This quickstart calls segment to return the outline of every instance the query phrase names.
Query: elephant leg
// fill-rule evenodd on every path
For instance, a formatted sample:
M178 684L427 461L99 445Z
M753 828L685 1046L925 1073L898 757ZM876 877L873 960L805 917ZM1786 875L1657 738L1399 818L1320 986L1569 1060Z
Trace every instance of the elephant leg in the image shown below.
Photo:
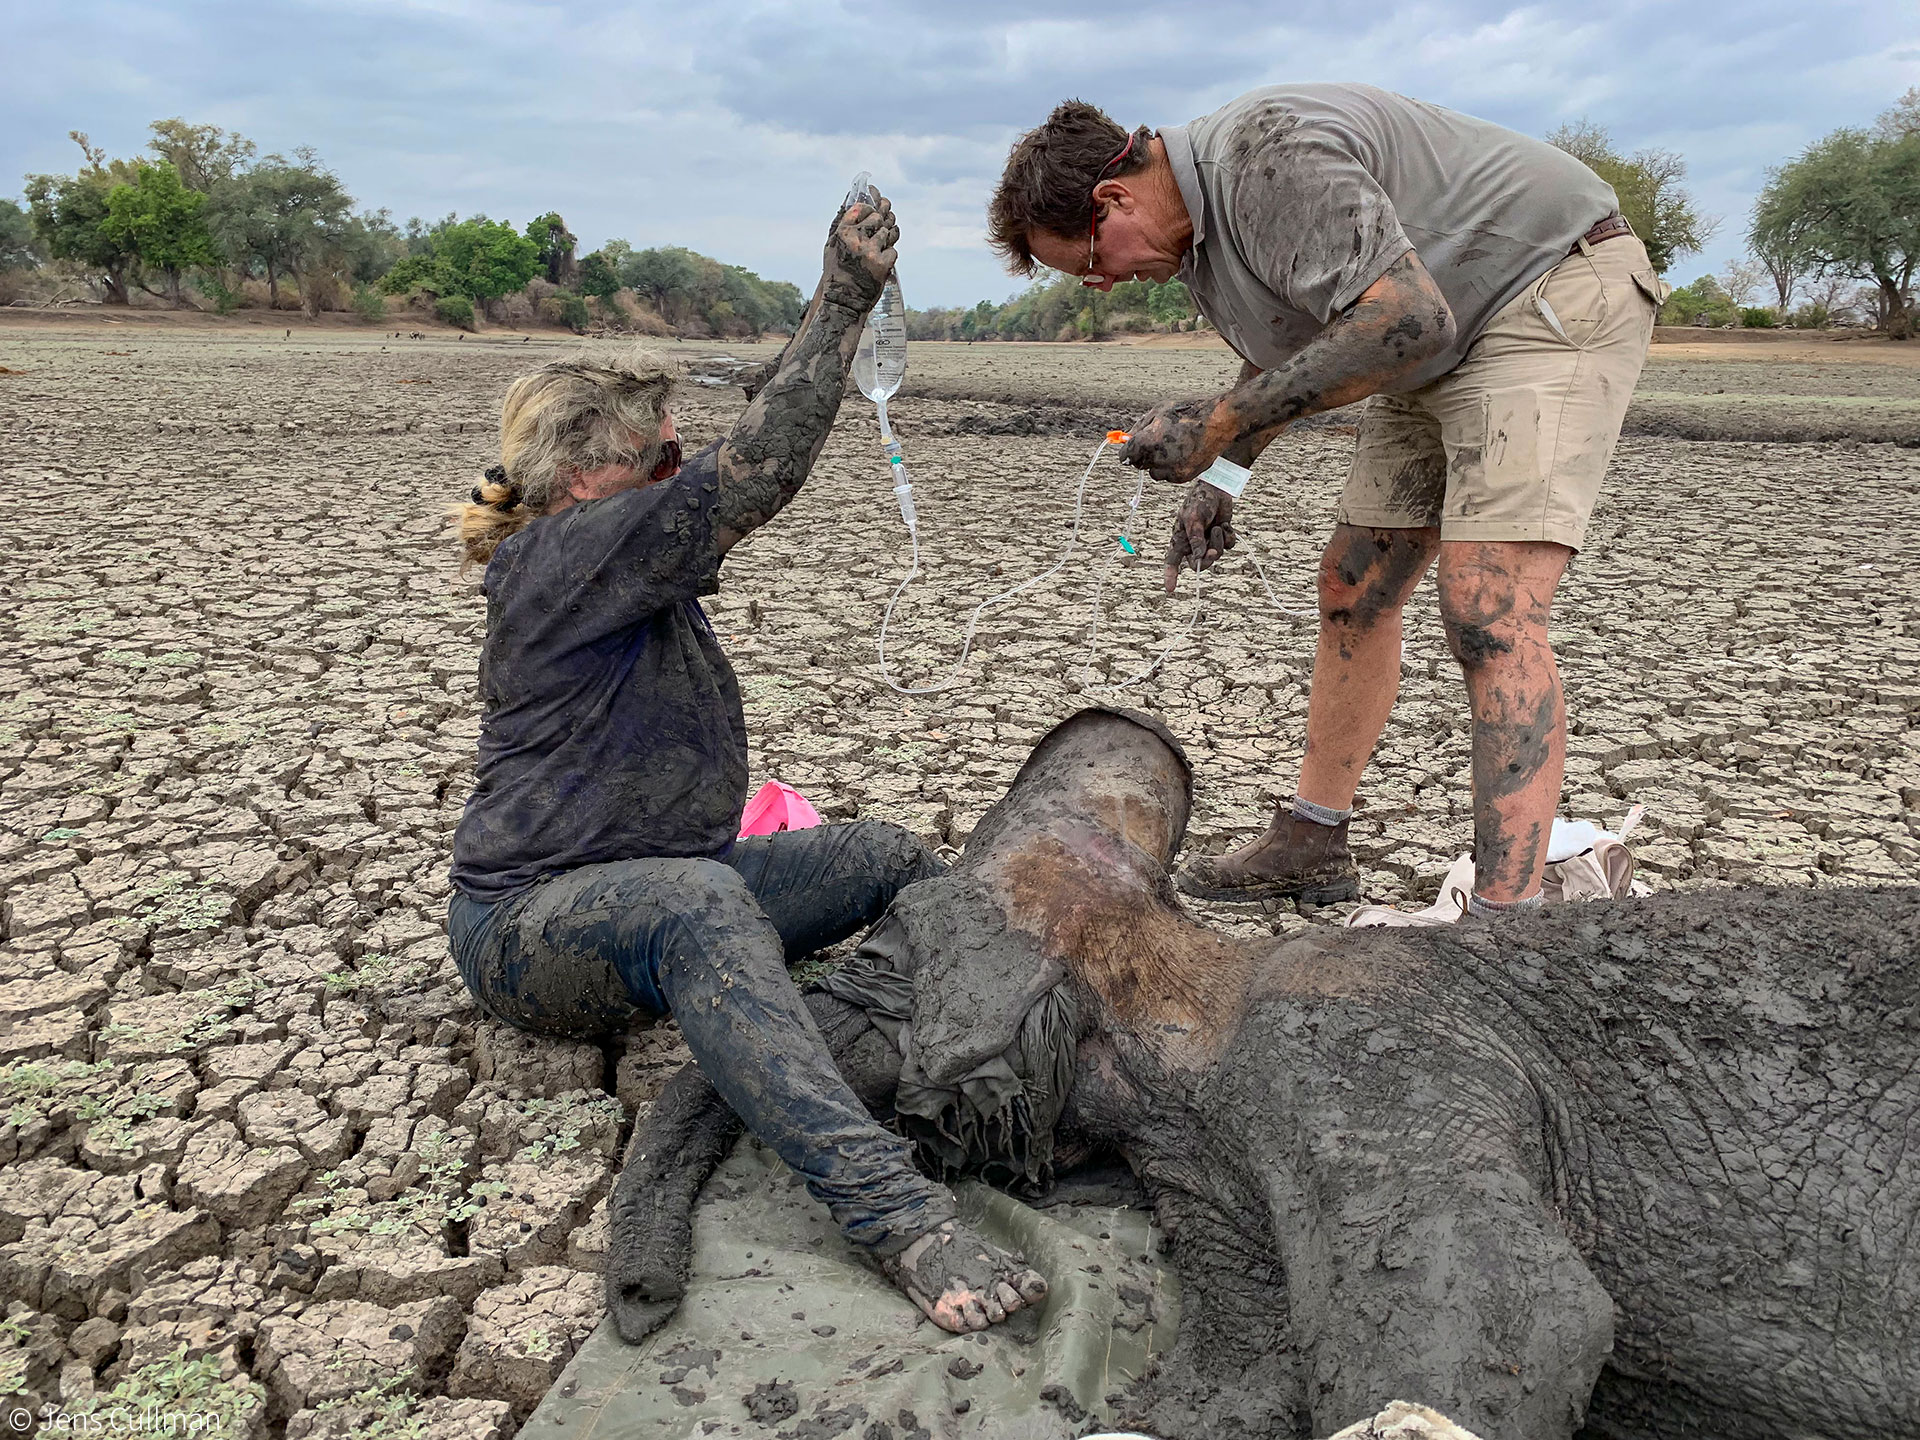
M741 1121L694 1064L688 1062L669 1081L632 1137L609 1203L609 1248L606 1276L607 1302L623 1340L636 1344L670 1318L684 1294L690 1269L692 1216L699 1191L743 1128Z
M1163 1190L1155 1194L1156 1217L1169 1236L1179 1279L1179 1323L1175 1347L1158 1361L1149 1381L1118 1414L1121 1426L1154 1435L1205 1436L1212 1440L1244 1440L1308 1434L1301 1358L1289 1334L1286 1278L1271 1247L1256 1238L1263 1226L1236 1223L1212 1203L1183 1191ZM1264 1205L1250 1201L1246 1213L1264 1218Z
M742 1131L741 1121L695 1065L689 1062L673 1076L635 1131L609 1202L610 1231L606 1286L609 1307L623 1340L636 1344L671 1317L686 1289L692 1255L692 1219L699 1192ZM805 996L837 1065L862 1103L877 1114L890 1110L901 1060L859 1009L824 994Z
M1486 1440L1569 1440L1581 1426L1592 1389L1612 1345L1611 1299L1551 1219L1534 1184L1516 1169L1482 1168L1453 1172L1391 1154L1316 1172L1309 1202L1293 1209L1280 1230L1297 1339L1307 1348L1314 1434L1331 1434L1399 1399L1429 1405Z

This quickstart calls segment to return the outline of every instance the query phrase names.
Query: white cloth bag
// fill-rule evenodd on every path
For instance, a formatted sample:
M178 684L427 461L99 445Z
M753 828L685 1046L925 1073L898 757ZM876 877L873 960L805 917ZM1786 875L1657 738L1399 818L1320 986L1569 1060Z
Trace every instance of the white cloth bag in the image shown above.
M1635 861L1625 842L1644 817L1644 806L1636 804L1629 809L1617 833L1601 831L1590 822L1554 819L1542 885L1547 903L1612 898L1651 893L1645 883L1635 882ZM1421 910L1408 912L1381 905L1362 905L1346 918L1345 925L1352 928L1441 926L1453 924L1463 916L1474 885L1474 867L1470 853L1459 856L1444 876L1436 903Z

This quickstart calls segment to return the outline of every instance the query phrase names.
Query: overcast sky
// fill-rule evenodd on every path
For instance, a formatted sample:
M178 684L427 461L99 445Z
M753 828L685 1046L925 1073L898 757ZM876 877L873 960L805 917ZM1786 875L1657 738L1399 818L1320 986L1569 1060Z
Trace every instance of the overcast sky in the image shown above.
M677 243L811 290L827 220L855 170L871 169L903 218L901 278L909 305L964 304L1017 289L982 243L984 204L1011 140L1068 96L1099 104L1124 125L1181 123L1260 83L1359 79L1539 134L1583 116L1608 127L1624 150L1657 145L1683 154L1700 207L1725 218L1706 254L1680 260L1670 278L1685 281L1740 254L1747 209L1768 168L1834 127L1866 123L1920 78L1920 9L1910 0L1577 0L1514 7L1485 0L1297 6L1229 0L1017 6L1006 1L614 4L575 0L8 0L0 50L0 193L16 192L25 173L77 168L67 130L80 128L116 156L139 151L150 120L176 115L241 131L267 151L313 145L364 207L388 207L396 219L480 211L518 223L557 208L589 249L614 236L642 246Z

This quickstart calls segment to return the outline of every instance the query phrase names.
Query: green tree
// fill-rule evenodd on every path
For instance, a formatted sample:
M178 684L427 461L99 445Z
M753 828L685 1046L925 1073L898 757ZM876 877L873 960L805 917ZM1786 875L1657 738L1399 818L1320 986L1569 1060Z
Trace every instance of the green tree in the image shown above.
M437 229L433 237L433 257L441 275L454 292L485 302L523 288L543 268L539 248L507 222L496 222L480 215Z
M1196 312L1190 292L1183 282L1173 280L1153 286L1149 299L1149 313L1156 322L1167 324L1192 318Z
M35 236L31 216L12 200L0 199L0 270L35 268L42 262L43 254Z
M407 241L387 210L383 208L349 217L343 225L338 243L341 258L349 276L358 288L375 284L408 255Z
M345 237L351 201L337 177L324 167L310 149L295 150L292 161L274 153L216 190L210 204L209 227L233 264L249 272L257 265L267 280L270 306L278 308L278 278L285 274L301 289L303 304L311 315L316 304L304 277L337 251Z
M561 216L556 212L550 212L528 223L525 237L536 246L541 264L545 267L547 281L557 286L570 287L574 284L577 268L575 257L577 237L568 230Z
M81 149L87 163L74 176L34 175L27 177L25 192L34 233L50 258L80 265L105 291L106 304L128 305L128 277L137 267L139 258L129 242L107 231L107 197L114 185L131 178L132 168L124 161L108 162L83 132L71 131L69 135Z
M168 296L175 308L182 308L181 279L187 269L215 264L216 256L202 212L208 196L185 186L171 163L136 162L133 181L115 185L106 193L107 215L101 226L105 235L130 247L144 267L156 270L166 277Z
M419 288L435 295L454 293L452 285L443 275L431 254L411 254L393 264L379 279L378 286L386 294L402 294Z
M1655 269L1663 274L1678 257L1701 250L1716 230L1719 220L1702 215L1681 183L1686 173L1685 161L1673 151L1647 147L1625 157L1618 153L1606 128L1583 119L1553 131L1546 140L1581 161L1614 189L1621 210L1644 243Z
M1878 118L1875 128L1876 137L1886 139L1898 139L1906 135L1920 134L1920 85L1910 88L1886 111Z
M1702 276L1690 285L1675 289L1662 307L1660 319L1663 324L1686 326L1705 325L1716 327L1738 324L1741 319L1740 309L1718 280L1711 276Z
M605 254L597 251L581 258L578 268L578 288L583 295L610 301L622 287L617 273Z
M231 180L253 162L257 148L252 140L211 125L190 125L179 117L151 122L148 148L163 161L173 166L185 187L209 194L219 185Z
M664 320L674 324L676 302L691 299L699 277L693 253L677 246L633 252L620 264L617 272L624 284L646 300Z
M1754 208L1750 235L1755 246L1791 255L1813 274L1851 276L1877 287L1879 311L1889 337L1904 340L1912 333L1911 292L1916 266L1920 264L1920 131L1884 123L1880 132L1843 128L1810 145L1800 156L1773 172Z
M599 252L618 275L622 267L634 253L632 245L623 239L610 239L602 246Z

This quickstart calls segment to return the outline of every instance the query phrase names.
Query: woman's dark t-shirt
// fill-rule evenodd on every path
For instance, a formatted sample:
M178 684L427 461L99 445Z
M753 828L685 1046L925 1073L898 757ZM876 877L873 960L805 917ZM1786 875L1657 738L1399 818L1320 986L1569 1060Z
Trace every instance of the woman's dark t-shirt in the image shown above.
M675 478L538 518L499 546L486 569L487 631L478 674L482 716L475 787L456 833L451 881L475 900L494 901L546 877L584 865L646 856L723 856L734 842L745 800L748 762L738 682L695 597L716 591L719 560L712 513L719 494L716 442L688 460Z

